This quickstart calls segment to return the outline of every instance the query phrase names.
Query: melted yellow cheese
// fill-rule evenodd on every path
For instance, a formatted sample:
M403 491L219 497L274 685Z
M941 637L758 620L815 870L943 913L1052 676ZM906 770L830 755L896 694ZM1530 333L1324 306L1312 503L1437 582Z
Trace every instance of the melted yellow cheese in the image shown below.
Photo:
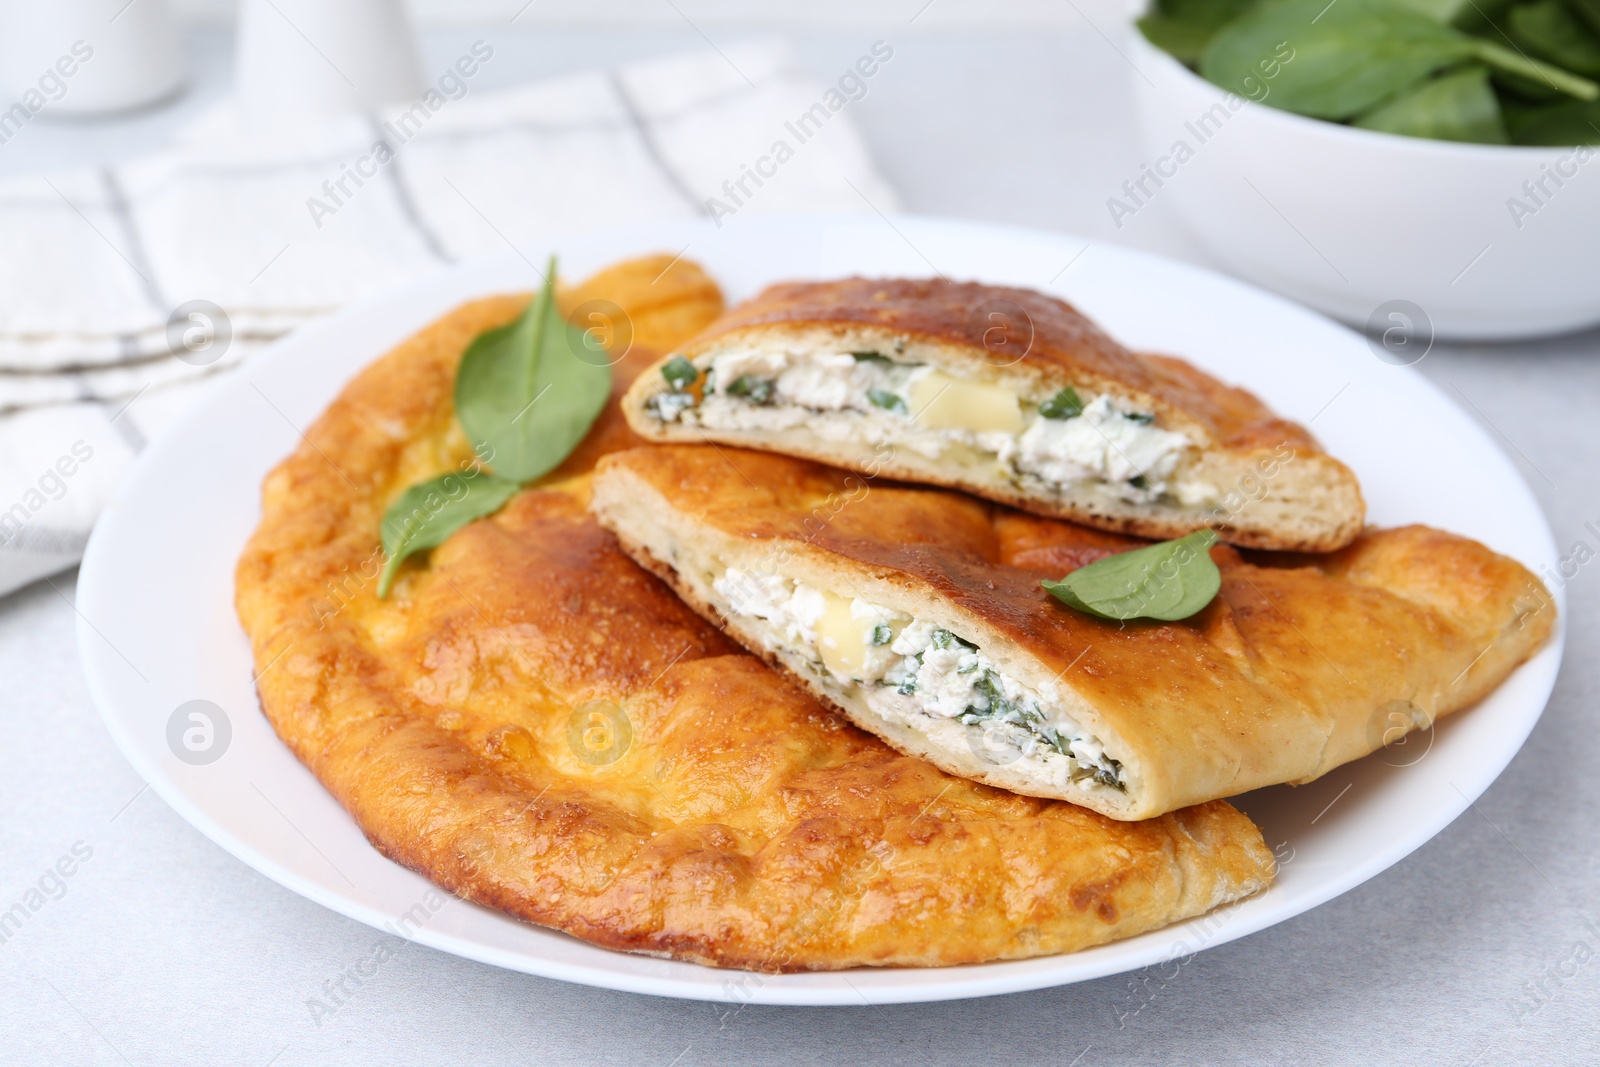
M1021 432L1024 424L1017 395L1002 387L966 380L953 379L934 370L912 382L908 391L914 421L927 429L956 428L978 431Z
M856 677L863 674L871 629L860 620L852 618L850 599L824 591L825 608L821 617L815 625L821 659L828 668L843 677Z

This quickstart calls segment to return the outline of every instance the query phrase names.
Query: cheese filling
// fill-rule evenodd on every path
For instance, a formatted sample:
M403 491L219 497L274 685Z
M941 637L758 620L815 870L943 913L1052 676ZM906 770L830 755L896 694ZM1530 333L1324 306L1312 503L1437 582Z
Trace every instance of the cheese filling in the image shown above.
M1055 491L1087 482L1129 503L1151 503L1164 498L1185 506L1204 506L1219 494L1214 488L1183 477L1181 467L1195 444L1187 435L1155 427L1153 417L1108 394L1086 399L1080 411L1054 418L999 385L951 378L930 365L898 362L871 352L794 353L779 348L723 352L694 366L705 377L702 397L679 386L653 397L648 409L662 421L730 431L785 431L802 426L826 439L902 446L933 459L966 454L997 465L1011 482L1040 484Z
M711 584L732 613L758 635L767 651L799 652L819 677L864 698L871 710L885 718L924 730L937 721L967 726L966 742L979 757L998 765L1024 758L1042 764L1049 772L1086 790L1108 787L1124 789L1119 761L1106 756L1103 745L1061 708L1061 702L1007 675L973 644L928 621L869 602L824 590L781 576L728 566Z

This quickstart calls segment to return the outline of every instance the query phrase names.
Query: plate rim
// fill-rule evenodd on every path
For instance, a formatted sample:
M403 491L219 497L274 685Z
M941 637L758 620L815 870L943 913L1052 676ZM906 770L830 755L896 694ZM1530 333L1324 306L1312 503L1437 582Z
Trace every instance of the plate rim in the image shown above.
M165 769L149 761L118 711L105 639L89 620L104 584L98 580L122 523L116 506L156 470L185 428L204 419L207 408L227 389L244 389L243 374L223 374L144 450L122 477L87 543L78 578L76 631L79 657L89 694L124 758L171 808L218 846L290 891L364 924L426 946L496 967L579 984L634 993L733 1004L851 1006L955 1000L1053 988L1151 966L1163 957L1147 952L1143 960L1099 959L1100 950L1127 945L1132 938L1062 955L936 968L869 968L773 975L584 947L648 965L635 971L536 957L511 949L496 948L425 926L408 936L393 929L394 916L326 888L217 822ZM1216 947L1297 917L1381 874L1426 844L1467 811L1515 759L1546 709L1565 654L1567 605L1564 585L1551 590L1558 608L1556 628L1547 644L1513 673L1535 683L1527 702L1538 709L1527 716L1514 743L1479 784L1364 862L1325 880L1287 915L1261 909L1227 922L1193 951ZM802 222L808 225L872 226L884 222L896 228L947 230L979 238L1112 248L1120 254L1221 281L1256 297L1354 333L1331 318L1228 274L1145 250L1068 233L946 217L898 213L876 220L872 215L775 214L738 221L757 228ZM311 345L346 321L395 304L411 293L437 288L451 279L495 269L529 257L521 249L443 267L404 284L370 295L300 328L255 354L250 362L258 366L289 346ZM708 220L678 220L575 232L558 240L579 244L628 239L669 232L706 231ZM1522 473L1496 441L1474 426L1536 505L1531 518L1554 559L1560 554L1548 519ZM845 991L816 981L841 976L926 975L947 980L863 989L844 976ZM1414 386L1466 417L1442 389L1412 368L1403 368ZM734 1000L726 993L731 980L756 974L756 989ZM1271 892L1136 937L1178 930ZM701 971L694 978L644 973L650 964ZM377 356L369 352L349 373L356 374ZM570 936L543 926L534 928L564 937Z

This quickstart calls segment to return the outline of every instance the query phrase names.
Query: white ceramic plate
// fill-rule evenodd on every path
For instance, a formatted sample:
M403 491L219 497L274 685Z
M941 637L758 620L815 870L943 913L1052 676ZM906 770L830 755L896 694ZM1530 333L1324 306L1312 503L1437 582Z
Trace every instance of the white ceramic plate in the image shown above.
M145 451L93 532L78 585L80 651L93 695L122 751L164 800L214 841L274 880L345 915L469 958L539 975L636 992L743 1003L858 1004L973 997L1064 984L1147 966L1236 938L1295 916L1369 879L1429 840L1487 788L1519 748L1544 707L1559 667L1560 637L1481 705L1306 787L1265 789L1238 799L1280 855L1280 878L1270 891L1221 913L1078 954L965 967L760 976L611 952L432 891L429 882L379 856L336 802L278 741L257 707L249 648L232 609L234 563L258 519L258 486L351 376L400 340L464 300L499 291L531 289L548 249L460 266L302 329L220 382L207 402ZM736 301L775 279L866 274L930 274L1025 285L1060 293L1130 345L1184 354L1228 381L1247 384L1282 414L1306 424L1360 474L1375 523L1427 522L1472 536L1540 571L1556 562L1556 547L1537 502L1510 462L1479 426L1413 370L1377 360L1362 337L1281 299L1197 268L1064 236L936 220L734 218L725 225L681 223L562 241L562 272L573 279L626 255L679 250L706 266ZM167 738L176 709L195 699L223 709L207 765L181 760Z

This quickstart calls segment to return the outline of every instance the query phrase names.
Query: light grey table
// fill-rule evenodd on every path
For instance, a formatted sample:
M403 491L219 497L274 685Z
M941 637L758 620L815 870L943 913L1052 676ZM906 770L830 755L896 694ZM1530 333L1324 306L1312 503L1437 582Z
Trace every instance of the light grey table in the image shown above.
M1586 566L1570 584L1570 650L1552 702L1528 744L1473 810L1392 870L1305 916L1203 954L1150 997L1128 976L988 1000L894 1007L787 1009L680 1002L591 989L510 973L388 939L397 956L320 1026L306 1002L386 936L295 896L215 847L144 788L102 728L77 669L71 573L0 601L0 907L22 897L63 856L85 856L27 925L0 945L0 1064L621 1063L625 1064L800 1063L1342 1063L1547 1064L1600 1062L1600 733L1595 720L1600 579ZM1116 233L1103 202L1139 164L1122 60L1093 26L1074 30L936 33L895 30L896 62L853 112L907 209L1058 229L1199 259L1158 200ZM1564 545L1600 543L1587 521L1600 522L1600 334L1530 344L1435 348L1420 367L1440 385L1470 398L1529 479ZM225 35L197 32L200 79L191 96L157 113L118 122L35 125L0 151L0 173L136 152L218 91L226 76ZM495 32L495 78L509 81L706 44L687 26L677 33ZM883 31L843 30L792 35L804 64L821 78L837 73ZM443 62L484 31L475 27L427 34L428 55Z

